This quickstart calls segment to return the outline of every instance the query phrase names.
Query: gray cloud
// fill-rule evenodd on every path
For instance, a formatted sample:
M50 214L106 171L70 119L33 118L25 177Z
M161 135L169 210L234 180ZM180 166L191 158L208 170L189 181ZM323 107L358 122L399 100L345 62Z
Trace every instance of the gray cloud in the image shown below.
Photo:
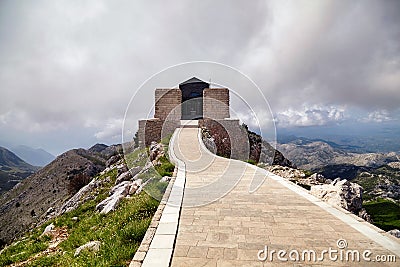
M326 114L320 121L306 112L313 107L333 107L348 115L347 108L357 107L365 110L366 117L376 111L386 110L386 117L392 117L399 110L400 96L400 6L399 1L291 1L174 1L170 3L142 1L44 1L1 1L0 9L0 133L8 138L7 142L31 142L33 146L38 135L50 136L51 142L61 143L53 152L60 152L72 143L66 142L60 132L67 130L91 135L92 141L117 142L125 109L133 93L145 79L164 68L177 63L194 60L211 60L234 66L249 75L260 87L269 100L273 111L284 125L297 126L292 116L283 121L283 114L300 114L310 124L336 122L338 117L326 115L327 110L321 109L310 114ZM153 100L153 93L150 89L143 97L147 99L138 104L137 110L144 110ZM249 102L256 106L258 99L255 95L238 88L238 93L246 94ZM168 83L175 84L179 82L171 79Z

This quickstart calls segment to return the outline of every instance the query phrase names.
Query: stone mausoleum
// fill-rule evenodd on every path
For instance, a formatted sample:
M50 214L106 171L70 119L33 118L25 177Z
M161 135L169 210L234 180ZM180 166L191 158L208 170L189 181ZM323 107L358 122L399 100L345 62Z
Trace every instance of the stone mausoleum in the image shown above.
M204 127L210 131L226 137L225 139L229 139L231 150L231 158L246 159L249 152L247 131L240 127L239 120L230 118L230 101L229 90L226 88L210 88L210 84L194 77L179 84L179 88L161 89L155 89L155 101L154 118L142 120L139 120L138 136L139 144L142 147L150 145L152 141L158 142L163 138L173 133L176 128L181 127L185 127L185 123L190 120L199 122L194 126L192 122L189 127Z

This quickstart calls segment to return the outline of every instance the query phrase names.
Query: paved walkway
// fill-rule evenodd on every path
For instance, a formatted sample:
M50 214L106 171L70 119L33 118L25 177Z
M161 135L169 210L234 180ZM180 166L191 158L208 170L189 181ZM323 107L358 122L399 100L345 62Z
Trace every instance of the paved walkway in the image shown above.
M242 162L216 157L205 150L199 142L197 128L183 128L176 137L173 149L177 158L186 164L186 181L177 234L171 262L172 266L305 266L399 266L400 258L400 243L395 239L377 232L375 228L359 219L309 197L303 190L287 183L281 178L271 175L267 177L266 172ZM339 259L335 261L329 259L329 252L324 254L324 261L301 261L303 250L313 250L317 252L317 258L321 257L321 252L330 248L339 252L330 252L333 259L336 255ZM345 260L348 250L358 250L360 254L360 262L352 262L340 261L340 253ZM396 263L379 263L371 261L378 255L396 255ZM299 252L300 261L280 261L276 251L271 262L270 251L286 250L287 254L281 254L282 258L296 258L296 251ZM249 193L249 185L254 179L258 179L267 178L255 193ZM337 242L340 238L346 240L347 247L339 250ZM265 253L259 252L267 246L269 257L264 261L260 261L257 255L265 258ZM370 250L372 254L367 254L371 262L364 261L361 254L366 250ZM360 229L375 240L373 240L354 228Z

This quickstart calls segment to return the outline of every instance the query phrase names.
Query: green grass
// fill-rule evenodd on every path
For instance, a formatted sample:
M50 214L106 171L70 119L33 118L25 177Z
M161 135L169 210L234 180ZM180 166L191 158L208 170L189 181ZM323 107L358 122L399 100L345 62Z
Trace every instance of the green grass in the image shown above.
M142 148L144 149L136 149L132 152L126 155L125 154L125 159L126 163L129 168L140 166L144 166L148 158L148 156L146 148Z
M35 254L44 250L48 247L48 243L50 239L48 236L40 236L45 227L41 227L30 233L29 237L14 243L6 248L0 255L0 266L5 266L13 263L22 261L27 260L30 256Z
M394 229L400 229L400 205L397 204L388 200L380 199L363 203L363 207L366 209L367 213L371 215L373 222L373 224L382 229L388 231Z
M253 165L257 165L257 162L255 160L251 159L248 159L244 161L246 162Z
M159 165L155 166L155 168L158 173L161 177L166 176L172 176L175 166L171 163L169 161L166 156L163 156L158 160L162 163Z
M84 204L74 211L65 214L51 221L46 224L54 223L56 227L68 226L69 238L60 244L61 252L48 256L42 256L31 262L29 266L50 266L54 265L61 266L126 266L132 258L138 247L150 223L152 217L158 206L159 202L150 196L145 192L123 200L117 210L106 215L98 214L94 209L98 201L93 200ZM50 238L46 236L40 237L40 233L44 230L44 226L39 228L25 240L7 248L4 251L0 256L0 266L4 266L16 262L23 261L40 252L46 249ZM74 253L77 247L94 240L99 240L102 244L98 253L84 252L77 257L74 257ZM79 218L77 222L71 219L75 216Z

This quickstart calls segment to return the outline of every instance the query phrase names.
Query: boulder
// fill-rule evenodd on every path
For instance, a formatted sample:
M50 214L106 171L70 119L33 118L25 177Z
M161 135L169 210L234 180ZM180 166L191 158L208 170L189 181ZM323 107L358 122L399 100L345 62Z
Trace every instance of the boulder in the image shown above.
M106 214L110 212L110 211L114 211L118 206L120 201L129 194L130 189L133 182L129 181L124 181L112 188L110 192L110 196L105 199L96 206L96 210L103 214Z
M53 231L55 227L56 226L52 223L47 226L46 227L43 232L42 235L46 235L51 233L52 229Z
M49 207L45 214L47 216L49 216L55 213L55 211L54 207L50 207L50 209Z
M151 162L157 161L160 157L164 156L164 148L162 144L152 141L149 150L149 157Z
M169 182L170 181L172 177L166 176L165 176L161 178L161 181L164 182Z
M93 179L90 183L81 188L77 193L66 202L63 205L60 209L59 214L59 215L65 213L65 212L69 212L77 208L80 204L84 202L84 197L88 194L94 191L94 190L103 182L95 179Z
M131 179L132 177L132 175L130 171L127 171L121 174L116 178L116 182L115 183L116 185L124 181L127 181Z
M395 229L388 231L388 233L396 237L396 238L400 238L400 230L398 229Z
M109 167L114 164L118 162L121 158L122 157L118 154L116 155L115 155L110 158L106 161L106 167Z
M118 176L122 174L123 173L127 172L128 170L128 169L127 165L123 164L119 165L117 167L117 174Z
M361 186L357 184L349 182L345 179L341 180L337 177L331 184L317 185L312 186L310 193L326 202L343 208L357 215L362 208L362 194L363 190Z
M132 183L129 190L129 195L131 195L135 194L142 184L142 179L139 179L133 182Z
M132 176L134 176L142 171L143 167L139 166L135 167L134 167L130 169L130 172Z
M371 223L373 222L371 217L367 212L365 209L366 208L362 208L358 213L358 216L368 222Z
M101 242L99 241L91 241L77 248L74 254L74 257L78 256L81 252L82 250L86 250L94 252L98 252L100 249Z

